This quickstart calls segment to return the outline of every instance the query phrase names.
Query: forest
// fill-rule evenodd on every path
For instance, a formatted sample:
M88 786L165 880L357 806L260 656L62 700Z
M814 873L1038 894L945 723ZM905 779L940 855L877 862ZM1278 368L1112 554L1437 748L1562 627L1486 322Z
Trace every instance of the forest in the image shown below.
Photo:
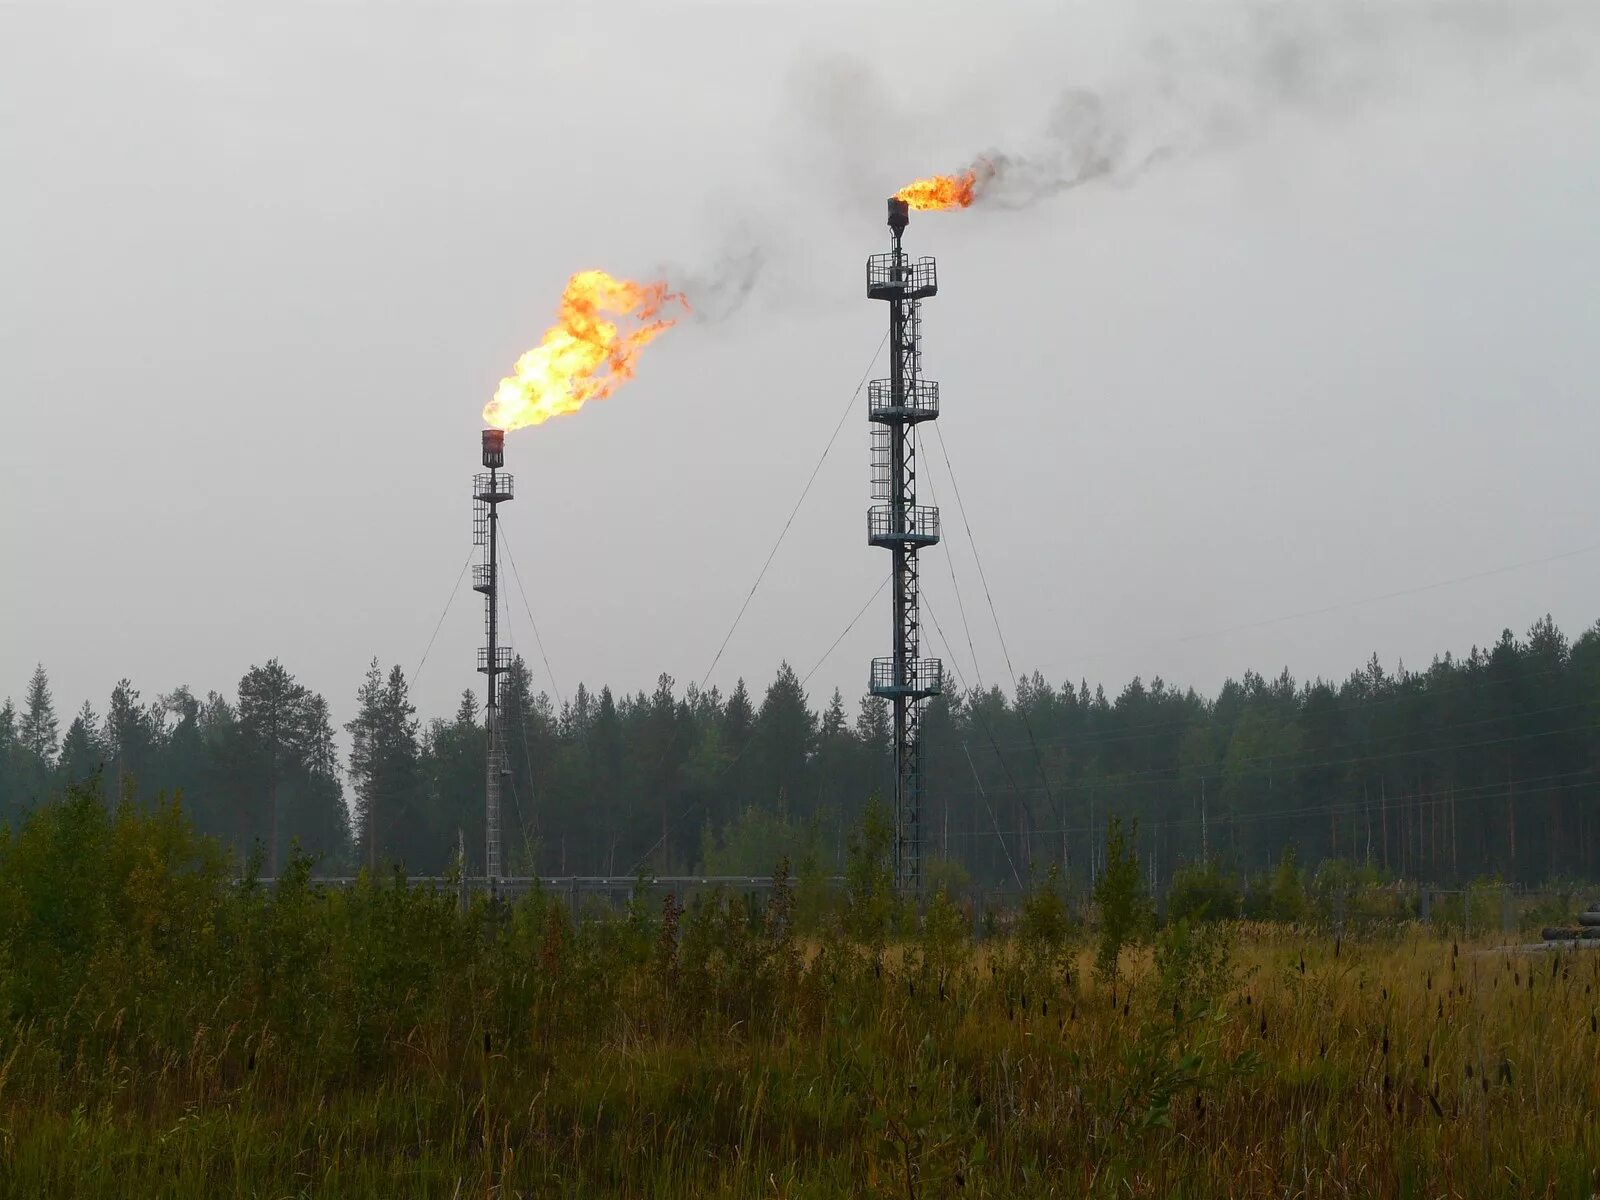
M1076 886L1086 887L1100 867L1108 816L1137 822L1137 857L1157 886L1186 863L1213 862L1259 873L1292 848L1302 863L1344 859L1402 878L1443 885L1491 876L1524 884L1595 877L1600 845L1600 622L1570 640L1547 615L1526 630L1412 670L1371 660L1339 681L1245 672L1211 696L1137 677L1113 696L1097 686L1023 676L1009 693L996 686L931 701L924 718L925 832L930 876L1020 890L1053 864ZM148 808L176 796L196 828L276 876L297 846L328 876L396 864L415 876L443 873L464 844L468 871L481 870L484 741L479 700L468 690L453 716L419 719L403 671L372 661L340 740L329 705L275 659L245 672L232 695L180 686L149 700L126 678L113 688L102 717L87 701L69 721L59 715L44 666L0 712L0 821L9 824L66 787L99 776L103 792ZM503 683L513 774L506 809L512 869L522 875L769 874L778 859L838 872L869 799L891 790L888 713L869 696L851 707L837 691L818 707L786 663L758 698L740 681L728 695L660 677L654 689L629 695L583 686L560 700L536 689L520 658Z

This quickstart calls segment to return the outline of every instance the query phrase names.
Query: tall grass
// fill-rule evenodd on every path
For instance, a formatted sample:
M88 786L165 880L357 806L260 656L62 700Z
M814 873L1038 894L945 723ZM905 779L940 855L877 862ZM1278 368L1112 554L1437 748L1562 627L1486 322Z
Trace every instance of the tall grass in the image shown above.
M973 946L961 911L940 900L896 937L847 914L802 935L787 887L758 915L732 896L648 905L574 924L564 904L537 893L506 910L380 879L325 893L300 861L271 889L231 883L215 849L188 830L177 811L108 813L95 796L74 795L0 841L0 1196L1172 1196L1592 1196L1600 1157L1600 956L1494 957L1408 929L1356 943L1271 925L1164 931L1152 950L1128 952L1113 982L1096 981L1090 949L1044 904L1006 941Z

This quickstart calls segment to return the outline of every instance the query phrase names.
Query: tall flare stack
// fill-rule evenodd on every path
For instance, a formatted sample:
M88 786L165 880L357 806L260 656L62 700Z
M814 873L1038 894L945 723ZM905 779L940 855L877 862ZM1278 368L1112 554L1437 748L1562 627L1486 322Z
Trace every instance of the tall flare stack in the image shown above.
M486 644L479 649L477 669L486 675L485 729L487 742L485 794L485 886L492 895L505 877L501 831L501 797L509 765L504 745L497 694L497 677L511 666L511 649L499 646L498 543L498 505L514 498L514 478L504 470L504 430L484 429L482 435L482 465L489 470L474 475L474 543L483 549L482 560L473 567L473 589L485 595L485 622Z
M870 256L867 263L867 295L889 302L891 376L869 382L869 421L873 424L871 458L873 504L868 511L868 543L892 552L893 654L871 661L870 693L889 700L893 709L895 785L894 808L896 834L893 865L898 889L912 895L921 891L922 776L920 761L920 702L942 692L942 662L920 656L918 550L940 541L939 509L916 503L917 425L939 417L939 384L921 377L920 301L937 293L936 261L930 256L911 260L901 244L910 218L906 199L888 200L888 223L894 240L891 251Z

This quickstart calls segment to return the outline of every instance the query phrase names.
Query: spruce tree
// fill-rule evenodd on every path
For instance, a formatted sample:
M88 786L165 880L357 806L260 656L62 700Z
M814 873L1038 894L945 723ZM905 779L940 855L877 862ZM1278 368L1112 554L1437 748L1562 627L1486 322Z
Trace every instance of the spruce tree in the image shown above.
M52 765L58 748L58 724L47 676L43 666L38 664L29 685L25 702L26 706L18 724L18 735L23 748L46 765Z

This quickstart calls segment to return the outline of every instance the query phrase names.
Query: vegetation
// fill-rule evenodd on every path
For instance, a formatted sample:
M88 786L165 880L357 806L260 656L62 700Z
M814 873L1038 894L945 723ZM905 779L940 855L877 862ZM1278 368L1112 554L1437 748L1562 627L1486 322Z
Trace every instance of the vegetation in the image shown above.
M648 900L576 922L562 901L538 891L504 909L369 873L354 888L323 890L295 854L272 887L230 881L226 854L170 804L146 811L81 789L0 838L0 1196L1038 1196L1590 1196L1600 1155L1600 956L1487 956L1399 921L1344 940L1312 924L1168 923L1148 954L1124 949L1115 990L1088 971L1095 931L1074 925L1042 878L1012 936L974 944L969 914L941 895L918 918L888 898L881 818L855 839L847 893L807 923L782 872L764 905L727 892Z
M1139 823L1131 852L1163 889L1186 864L1213 864L1240 904L1214 915L1264 915L1264 898L1250 878L1275 869L1291 845L1304 865L1339 859L1395 877L1460 886L1481 878L1531 885L1555 877L1592 877L1600 846L1600 624L1570 643L1546 617L1526 633L1415 672L1371 663L1339 683L1245 674L1210 698L1137 678L1113 698L1087 684L1052 686L1036 673L1008 697L995 689L933 702L924 719L925 830L950 870L984 887L1011 887L1058 864L1063 886L1085 893L1099 873L1099 836L1108 812ZM453 718L418 722L403 672L374 666L356 690L347 761L339 762L328 705L274 660L245 674L233 700L180 687L148 704L126 679L115 687L103 720L86 704L62 735L42 668L17 705L0 707L0 821L13 819L61 787L103 769L108 791L149 803L177 793L199 829L223 839L241 862L259 843L269 876L295 839L331 874L398 861L416 876L445 872L460 841L481 870L483 738L477 701L468 693ZM882 705L866 699L852 721L838 693L817 713L796 674L784 665L757 704L741 683L729 694L676 687L670 676L632 697L581 688L560 704L536 690L520 660L503 682L514 780L505 811L514 868L543 875L769 871L778 854L838 875L867 796L890 792L889 723ZM1320 869L1303 880L1311 906Z

